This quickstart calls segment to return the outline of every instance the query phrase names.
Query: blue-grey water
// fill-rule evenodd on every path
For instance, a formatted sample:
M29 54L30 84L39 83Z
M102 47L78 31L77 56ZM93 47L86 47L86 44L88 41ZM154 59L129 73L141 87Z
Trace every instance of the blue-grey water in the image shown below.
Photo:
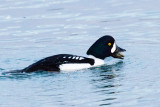
M160 9L160 0L79 0L1 0L0 3L0 79L0 107L68 107L72 106L81 107L96 107L100 106L119 107L160 107ZM7 74L5 75L2 73L10 70L21 69L45 57L61 53L81 55L86 56L86 52L92 43L100 37L107 34L112 35L116 40L117 44L121 47L126 49L124 60L109 58L106 59L106 65L101 67L76 71L70 72L51 73L45 72L41 73L17 74Z

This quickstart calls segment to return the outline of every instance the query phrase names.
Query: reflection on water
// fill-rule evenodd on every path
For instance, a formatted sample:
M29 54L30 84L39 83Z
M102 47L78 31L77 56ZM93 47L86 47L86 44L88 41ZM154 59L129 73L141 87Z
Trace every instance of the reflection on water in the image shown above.
M0 76L0 79L4 79L2 80L7 79L17 79L21 80L30 78L35 77L41 77L41 76L45 77L49 76L53 76L60 73L61 72L52 72L42 71L44 72L40 71L39 71L31 73L26 73L16 72L12 71L14 72L2 72Z
M101 102L100 106L111 105L112 103L116 103L118 102L114 101L116 98L116 94L120 92L116 90L116 89L122 85L118 82L119 80L119 75L121 75L121 80L122 78L122 71L121 71L124 65L124 63L122 62L118 62L112 65L106 65L96 69L93 73L94 77L95 76L99 78L93 78L93 79L91 83L92 84L95 86L95 90L97 90L94 92L99 94L97 95L103 95L106 96L102 99L97 101Z
M160 12L159 1L147 0L132 1L122 0L117 1L115 0L97 0L93 1L89 0L49 0L29 0L25 1L19 0L2 0L0 3L0 47L0 107L12 106L13 107L21 106L25 107L36 106L59 107L63 106L94 107L100 106L127 107L131 106L136 107L149 106L160 106L159 84L160 72L160 53L160 29ZM17 69L22 69L36 61L48 56L64 53L73 54L84 56L87 50L96 39L107 34L113 35L116 40L117 44L127 50L125 54L125 60L120 60L107 57L105 66L71 72L50 73L46 72L26 73L4 73L4 72Z
M101 106L110 105L113 103L118 103L114 101L116 99L115 94L120 93L115 89L120 86L122 85L117 82L118 80L119 82L119 75L121 75L121 72L120 72L124 65L125 64L121 61L111 65L106 65L99 67L92 68L85 71L81 71L67 73L68 72L63 73L53 72L44 72L26 73L2 73L0 77L0 80L23 80L23 82L29 79L29 80L33 81L35 78L36 80L40 78L46 80L51 79L50 83L48 84L47 82L47 86L49 86L50 88L46 90L49 92L46 96L54 96L58 97L66 95L66 91L70 93L76 92L77 91L83 89L81 86L82 85L83 87L83 83L80 86L78 86L78 90L75 88L76 89L72 89L72 87L64 85L65 82L66 84L66 79L69 78L70 78L70 82L74 82L77 83L77 79L76 82L72 79L76 79L78 75L81 77L82 75L82 78L86 78L87 75L85 74L87 73L90 79L87 79L88 83L89 81L88 85L92 85L92 88L87 91L90 93L85 93L86 95L84 96L87 96L91 94L91 93L96 97L94 94L95 94L102 97L101 99L97 98L94 100L93 100L96 104L97 105ZM62 100L64 99L58 99L55 101L61 104L59 105L64 105L67 103ZM54 90L61 90L60 93L50 93ZM59 74L61 78L57 79L56 78ZM80 79L79 83L83 82L85 79L81 80ZM52 87L51 89L50 84L51 85L54 84L54 88ZM62 91L65 88L69 88L68 90ZM41 95L39 92L38 96L42 96L44 97L44 95ZM59 82L60 82L62 86L59 86L60 85ZM62 82L64 82L63 85L62 84ZM80 97L79 95L76 96ZM56 83L57 81L58 83L58 84ZM84 87L86 87L85 84ZM79 72L80 72L80 74L78 73ZM62 87L64 88L59 88ZM90 90L93 89L95 90Z

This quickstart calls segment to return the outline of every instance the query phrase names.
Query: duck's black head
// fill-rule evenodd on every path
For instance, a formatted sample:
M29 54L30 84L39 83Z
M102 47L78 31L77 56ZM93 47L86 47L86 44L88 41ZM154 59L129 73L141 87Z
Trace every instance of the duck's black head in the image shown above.
M115 58L123 59L124 56L119 52L123 52L127 50L121 48L117 46L115 40L112 36L106 35L100 38L88 49L87 54L87 55L91 55L97 58L104 59L107 57L111 56Z

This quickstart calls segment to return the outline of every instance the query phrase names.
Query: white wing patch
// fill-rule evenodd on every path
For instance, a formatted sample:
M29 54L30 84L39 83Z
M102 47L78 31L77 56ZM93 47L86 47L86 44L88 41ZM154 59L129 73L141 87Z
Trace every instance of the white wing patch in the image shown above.
M76 60L80 59L78 58L80 57L76 57Z
M75 59L77 57L73 56L72 59Z
M115 41L111 50L111 53L114 53L116 50L116 44Z
M83 60L85 58L81 57L80 56L79 60Z

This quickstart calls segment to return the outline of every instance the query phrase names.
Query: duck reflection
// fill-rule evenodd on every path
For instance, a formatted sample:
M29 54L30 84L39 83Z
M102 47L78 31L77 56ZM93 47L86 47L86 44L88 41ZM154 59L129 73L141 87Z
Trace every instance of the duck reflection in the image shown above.
M101 95L102 99L97 101L100 103L100 106L109 105L111 105L113 103L119 103L117 102L116 101L116 94L120 93L119 92L118 88L122 85L121 84L120 82L123 78L123 72L122 74L124 63L121 61L114 64L110 65L106 65L99 67L91 69L94 70L93 75L94 77L91 81L91 85L92 83L96 91L94 92L97 93L100 97Z

